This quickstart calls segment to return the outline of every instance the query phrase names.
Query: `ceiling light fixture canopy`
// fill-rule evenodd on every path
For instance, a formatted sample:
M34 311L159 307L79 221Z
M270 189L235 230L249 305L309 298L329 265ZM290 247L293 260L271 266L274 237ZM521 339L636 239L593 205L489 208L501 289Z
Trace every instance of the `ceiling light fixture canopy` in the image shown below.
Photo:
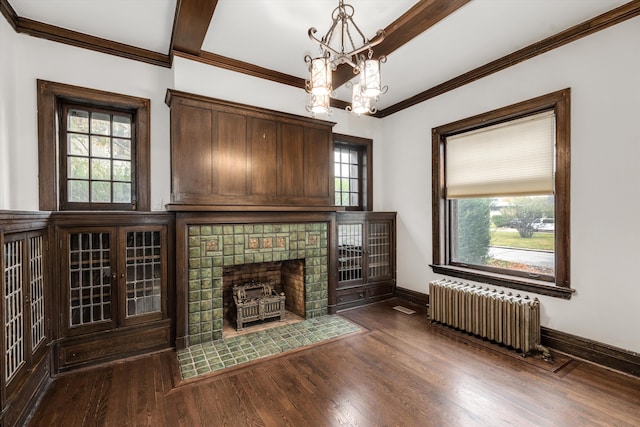
M367 39L353 20L354 8L348 4L344 4L344 0L339 0L339 5L332 11L332 25L324 36L319 40L315 35L318 29L311 27L308 31L309 38L320 45L320 56L313 58L309 55L305 55L305 61L308 65L310 78L306 81L306 90L310 95L310 103L305 108L314 115L320 113L331 113L329 106L329 98L333 90L332 81L332 73L341 64L347 64L353 68L353 72L360 75L359 81L350 85L352 89L352 104L346 109L359 115L367 113L372 114L376 112L374 102L378 100L380 94L387 93L387 86L381 86L380 71L380 64L386 62L386 56L381 56L375 59L373 55L373 48L382 42L385 37L384 30L378 30L372 40ZM361 39L361 46L357 48L354 40L354 36ZM339 41L339 45L331 46L333 41Z

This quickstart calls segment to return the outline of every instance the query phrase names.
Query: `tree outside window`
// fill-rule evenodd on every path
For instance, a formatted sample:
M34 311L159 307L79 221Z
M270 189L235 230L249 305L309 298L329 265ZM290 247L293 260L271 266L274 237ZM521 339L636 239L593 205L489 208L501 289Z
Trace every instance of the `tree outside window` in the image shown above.
M572 291L569 285L569 195L570 161L569 124L570 90L566 89L432 129L433 172L432 176L433 216L433 270L437 273L570 299Z

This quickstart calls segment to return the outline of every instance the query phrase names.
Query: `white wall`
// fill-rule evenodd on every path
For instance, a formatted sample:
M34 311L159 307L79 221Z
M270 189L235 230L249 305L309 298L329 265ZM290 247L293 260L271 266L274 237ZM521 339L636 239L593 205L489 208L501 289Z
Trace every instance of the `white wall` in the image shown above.
M0 210L9 208L9 197L8 190L10 183L9 179L10 175L10 163L9 142L15 139L13 131L15 119L15 110L11 107L16 97L15 89L11 83L15 77L14 64L11 60L15 54L13 40L15 33L8 23L4 19L0 18L0 50L2 53L0 56Z
M425 293L430 280L438 278L428 266L432 261L431 216L431 131L434 127L565 88L571 87L571 285L576 291L571 301L541 296L543 326L602 342L640 353L639 315L640 282L636 268L639 254L640 228L637 224L640 212L640 82L640 18L635 18L445 94L383 119L381 153L385 160L382 172L381 209L398 210L398 286Z
M169 200L170 187L169 174L169 109L164 103L165 92L172 80L170 69L133 61L15 33L4 19L0 18L2 49L0 69L4 71L0 84L2 95L0 102L0 118L8 120L0 122L0 149L2 170L0 174L0 209L25 210L38 210L38 178L37 111L36 80L40 79L151 99L151 208L160 211Z
M570 301L542 296L543 325L640 353L640 335L635 330L640 317L636 304L640 299L640 288L634 267L637 258L640 229L635 226L640 208L640 136L637 125L640 108L640 48L640 18L633 19L383 119L351 116L342 110L322 119L337 122L334 132L374 139L374 209L398 211L398 286L426 293L428 281L437 277L431 271L431 201L430 132L433 127L568 87L572 88L571 278L576 293ZM167 87L306 116L303 106L307 97L302 90L177 58L171 70L14 33L5 19L0 20L0 209L38 210L36 78L147 98L151 99L151 209L162 210L170 195L169 108L163 103Z

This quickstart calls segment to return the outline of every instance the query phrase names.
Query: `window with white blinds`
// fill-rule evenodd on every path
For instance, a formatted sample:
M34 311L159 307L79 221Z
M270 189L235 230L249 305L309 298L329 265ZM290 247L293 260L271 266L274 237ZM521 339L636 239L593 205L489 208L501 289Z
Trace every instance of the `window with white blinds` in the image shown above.
M481 197L552 194L554 189L555 117L553 110L542 113L447 137L445 147L445 174L446 195L447 199Z
M432 244L433 263L431 267L435 273L563 298L571 298L569 245L570 227L570 87L432 128Z

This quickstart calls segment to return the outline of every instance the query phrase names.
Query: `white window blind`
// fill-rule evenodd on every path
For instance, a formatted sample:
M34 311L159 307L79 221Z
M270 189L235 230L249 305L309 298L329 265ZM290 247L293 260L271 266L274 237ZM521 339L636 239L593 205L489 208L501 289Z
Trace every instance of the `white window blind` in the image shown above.
M555 115L552 110L542 113L468 132L446 138L445 164L446 198L484 197L518 195L552 194L554 189L555 127Z

